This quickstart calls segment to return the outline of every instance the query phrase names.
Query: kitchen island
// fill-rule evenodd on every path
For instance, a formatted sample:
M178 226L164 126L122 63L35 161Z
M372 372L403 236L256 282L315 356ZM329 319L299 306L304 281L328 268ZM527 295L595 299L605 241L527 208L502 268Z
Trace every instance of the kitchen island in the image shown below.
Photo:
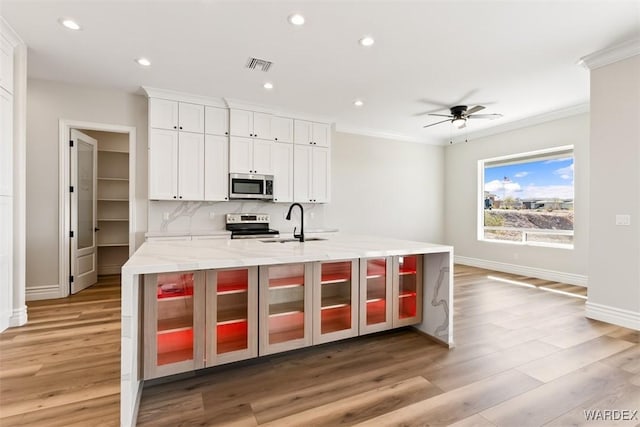
M231 269L260 270L260 289L265 290L263 281L270 280L264 272L279 266L298 265L314 266L313 271L321 271L315 266L350 263L352 272L353 306L358 302L358 286L362 298L359 329L357 307L351 312L352 334L334 335L337 339L375 331L380 329L363 330L369 299L362 290L369 278L366 268L375 260L393 260L396 276L395 297L398 298L397 282L402 283L402 275L411 273L418 277L420 289L414 293L413 313L416 321L394 323L394 327L411 324L417 329L448 346L453 346L452 304L453 286L453 248L449 246L384 238L338 234L328 238L301 243L297 241L237 240L196 240L144 243L122 268L121 414L121 426L134 425L143 385L143 337L147 331L142 317L145 279L168 273L189 272L194 276ZM403 272L401 265L405 259L418 259L418 263L408 264L411 271ZM319 314L314 318L317 323L325 320ZM322 337L320 329L316 328L314 337ZM257 286L257 275L250 287ZM282 350L270 350L259 355ZM315 298L322 294L316 289ZM262 332L265 327L263 321L260 327ZM326 341L314 340L313 344ZM398 307L394 307L397 317ZM329 280L321 284L333 282Z

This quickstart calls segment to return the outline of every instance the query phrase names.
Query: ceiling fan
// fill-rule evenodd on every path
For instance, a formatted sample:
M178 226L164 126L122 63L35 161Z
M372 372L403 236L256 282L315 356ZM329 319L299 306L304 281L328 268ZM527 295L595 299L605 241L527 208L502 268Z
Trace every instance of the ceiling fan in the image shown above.
M468 119L496 119L502 117L502 114L476 114L477 112L487 108L481 105L477 105L468 109L467 105L459 105L450 108L450 114L447 115L443 114L436 114L430 113L429 116L446 117L448 119L422 126L425 128L446 122L450 122L460 129L466 127L466 123Z

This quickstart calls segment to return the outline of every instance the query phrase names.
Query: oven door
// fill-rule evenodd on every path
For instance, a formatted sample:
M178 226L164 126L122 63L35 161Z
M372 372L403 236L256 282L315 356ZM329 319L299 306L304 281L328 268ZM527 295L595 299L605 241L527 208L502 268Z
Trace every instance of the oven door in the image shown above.
M273 194L267 194L267 177L263 175L243 174L239 174L231 173L229 181L229 199L273 199Z

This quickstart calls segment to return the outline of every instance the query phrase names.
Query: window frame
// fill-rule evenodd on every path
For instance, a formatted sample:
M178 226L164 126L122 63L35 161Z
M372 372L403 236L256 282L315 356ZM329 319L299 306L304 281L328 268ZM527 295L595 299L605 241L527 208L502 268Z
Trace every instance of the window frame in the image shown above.
M570 244L541 242L516 241L492 239L486 239L485 236L484 214L485 210L484 206L485 168L487 163L504 162L531 157L531 161L536 161L535 157L540 157L549 156L556 153L559 154L562 152L571 151L574 167L574 178L573 182L574 190L574 216L575 214L575 200L576 196L575 187L575 149L574 145L564 145L537 150L495 157L483 159L477 161L478 168L477 169L478 184L477 189L477 236L477 240L484 243L488 243L551 248L573 250L575 245L575 241ZM573 235L575 240L575 224L574 223Z

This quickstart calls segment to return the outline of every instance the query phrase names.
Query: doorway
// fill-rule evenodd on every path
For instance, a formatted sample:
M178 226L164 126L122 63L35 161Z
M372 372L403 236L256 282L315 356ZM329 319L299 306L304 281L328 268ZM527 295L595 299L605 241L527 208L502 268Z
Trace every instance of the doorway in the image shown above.
M78 292L96 283L99 275L119 274L122 266L135 249L135 151L136 141L135 128L122 126L60 120L61 151L61 181L60 204L61 208L60 223L60 271L59 296L64 297Z

